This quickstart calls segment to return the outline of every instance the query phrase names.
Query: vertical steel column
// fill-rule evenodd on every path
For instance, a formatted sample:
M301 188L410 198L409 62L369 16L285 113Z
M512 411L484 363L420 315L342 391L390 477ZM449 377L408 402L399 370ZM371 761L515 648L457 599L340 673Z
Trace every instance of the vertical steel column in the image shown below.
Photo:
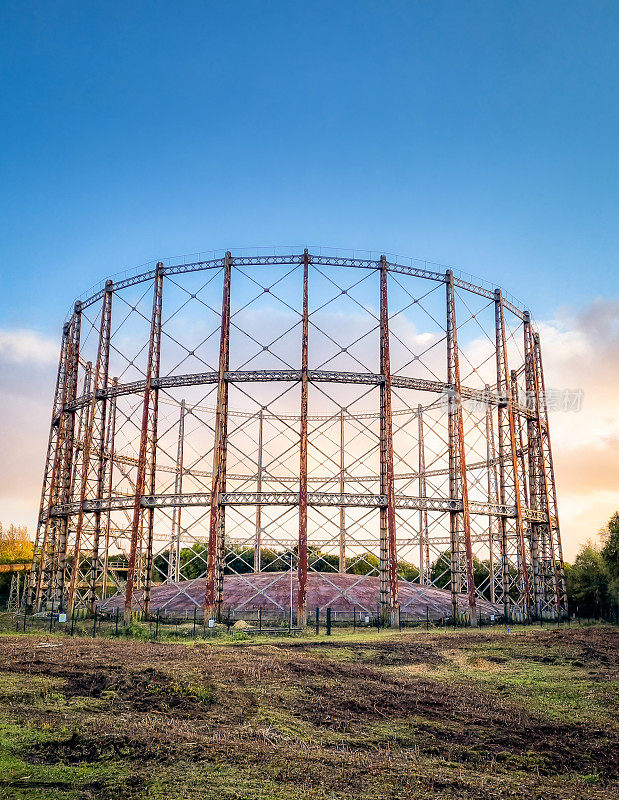
M523 501L525 508L532 506L530 499L537 490L530 479L535 479L535 471L531 472L531 464L528 458L529 446L529 441L527 432L527 448L525 449L522 419L522 414L517 408L519 404L518 377L516 370L511 370L512 402L515 408L514 416L518 449L518 461L520 473L519 477ZM534 614L538 616L542 609L543 588L538 543L538 530L533 522L525 520L523 516L523 526L525 542L529 541L530 570L533 583L531 600L534 606ZM525 378L526 376L526 354L525 356Z
M461 499L463 507L462 512L462 524L464 539L466 563L468 604L471 625L476 626L478 621L477 617L473 559L465 450L463 417L461 399L461 389L454 286L452 270L448 270L446 274L447 306L447 381L452 389L449 398L449 441L450 499ZM459 511L450 511L450 528L452 545L458 541L457 564L452 550L452 606L456 602L454 580L454 567L460 572L458 517Z
M380 390L380 454L381 471L380 482L381 494L386 495L387 504L380 509L381 600L381 609L386 621L395 628L399 622L399 613L396 524L392 413L388 296L388 270L386 258L383 254L380 260L380 368L382 379Z
M513 478L514 505L516 506L516 540L519 556L519 569L521 584L521 600L524 606L523 611L525 618L530 618L530 595L524 531L521 500L521 494L518 470L518 460L515 425L510 372L508 364L507 345L505 327L503 298L501 290L497 289L495 293L495 315L497 342L497 388L506 405L510 445L511 462L510 466ZM506 496L505 475L506 474L504 452L501 456L502 480L502 497ZM500 437L505 420L503 416L501 420L499 433ZM505 517L501 517L504 525ZM502 503L507 502L502 499Z
M517 409L514 413L518 451L518 460L520 471L520 478L522 489L522 495L525 507L529 507L529 488L527 470L528 465L524 443L524 438L521 414ZM518 374L516 370L511 370L512 402L515 408L519 405Z
M538 426L539 414L535 420L529 413L526 420L527 432L527 448L529 483L529 506L536 510L548 509L547 493L545 497L543 470L543 456L541 452L541 440ZM547 589L545 577L545 559L540 558L540 542L547 537L547 528L532 520L529 524L531 536L530 546L533 577L533 585L535 613L538 618L543 618L545 606L547 602ZM531 399L536 396L535 386L536 382L532 343L530 315L528 311L524 313L523 333L524 337L526 404L529 412ZM524 447L521 438L521 456L524 460Z
M83 402L79 410L79 419L77 427L77 436L73 436L72 447L73 452L71 475L68 481L68 492L66 502L79 503L84 469L84 432L88 429L90 416L92 381L93 373L92 362L85 363L82 391ZM65 586L67 578L67 563L70 539L72 531L71 518L68 514L66 518L66 525L60 527L60 543L57 549L58 555L56 566L56 584L57 607L64 606ZM83 362L78 353L76 368L76 376L79 371L79 365ZM69 564L72 568L73 556ZM76 397L77 395L77 377L76 379Z
M549 494L551 498L554 514L550 520L550 532L552 552L555 556L557 577L561 598L557 612L560 618L562 612L567 614L568 610L567 601L567 591L558 510L555 476L551 444L548 412L539 333L534 334L534 351L539 378L538 382L540 394L543 399L544 423L542 430L544 445L544 453L546 458L549 487ZM556 530L556 535L552 532Z
M96 482L95 497L101 499L103 495L106 464L104 449L107 436L107 393L99 401L97 397L97 410L100 418L91 423L93 432L96 437L92 451L95 455L98 448L98 462L96 466ZM99 372L100 389L107 390L108 386L113 288L112 280L106 282L104 299L105 315L105 330L101 331L100 349L98 354L96 371ZM91 570L91 581L89 605L91 612L95 610L96 600L97 581L99 576L99 544L101 532L101 517L102 511L94 511L94 522L93 547ZM94 394L97 394L97 378L95 378Z
M345 507L340 502L339 513L339 530L340 534L339 541L339 552L338 569L340 574L346 573L346 526ZM344 407L340 412L340 458L339 487L340 495L345 494L345 438Z
M256 506L255 519L255 534L254 549L253 572L258 574L261 570L261 536L262 532L261 519L261 507L260 497L262 490L263 452L263 426L264 410L261 406L258 422L259 423L258 438L257 465L256 491L259 496Z
M84 436L89 424L89 418L91 405L92 367L92 362L87 362L84 366L84 376L82 386L82 398L83 402L80 403L76 433L77 434L74 438L74 455L71 480L71 492L69 498L71 502L79 502L79 496L81 488L81 474L83 470L83 462ZM83 363L80 357L78 366Z
M61 464L61 457L65 422L64 405L66 398L69 344L71 324L65 323L62 338L47 451L33 556L32 566L24 586L24 594L27 606L32 607L35 600L40 598L42 579L47 551L51 520L50 513L58 498L58 476Z
M495 446L493 416L492 411L493 407L489 400L490 387L487 383L485 387L486 403L486 447L487 485L488 503L499 505L499 496L496 451ZM497 518L489 514L488 521L489 572L490 601L496 603L496 589L497 585L495 563L495 529Z
M168 560L167 582L179 581L180 577L180 552L181 530L181 506L175 506L173 510L171 537ZM182 495L183 475L184 447L185 400L181 399L180 410L178 436L174 493L178 496Z
M539 336L533 333L529 320L528 330L529 350L531 363L532 383L531 388L535 398L535 431L538 448L537 456L541 481L539 492L542 503L542 509L548 516L548 526L544 531L547 535L551 557L552 579L558 616L562 610L567 610L567 601L563 559L559 527L553 464L550 443L549 426ZM557 548L555 551L555 538L553 532L553 524L552 511L554 511L554 525L556 525L556 540ZM543 403L544 420L542 420L542 395Z
M94 491L94 497L101 498L104 476L103 448L107 398L99 398L99 390L107 388L111 323L112 282L108 280L102 303L97 356L93 377L88 420L82 448L82 470L78 514L68 595L68 609L70 614L74 606L77 584L82 568L82 542L85 518L84 503ZM91 568L98 562L98 555L95 551L95 537L98 545L101 511L96 511L95 516L95 533L92 541ZM96 575L89 587L88 604L92 612L96 601ZM96 463L91 466L91 458L94 454Z
M499 473L499 497L501 505L507 505L507 487L505 433L505 419L506 405L502 374L502 361L501 354L502 350L499 308L495 294L495 309L497 380L497 393L502 396L497 409L497 426ZM510 620L511 610L510 583L508 549L508 537L507 518L502 515L498 518L500 537L501 567L501 578L503 613L506 620Z
M67 420L66 427L63 432L63 450L61 458L61 465L59 493L58 499L61 506L70 502L74 488L73 484L75 453L75 408L70 408L67 413ZM63 516L54 522L56 546L55 571L56 608L60 609L64 607L64 590L69 520L69 516ZM67 378L67 386L66 399L67 404L73 403L76 399L77 395L80 355L81 321L82 312L81 303L76 302L72 324L71 341L69 347L69 374ZM86 370L85 382L90 380L90 372ZM50 591L52 581L50 578Z
M226 481L228 386L225 375L229 367L230 313L231 278L231 255L228 251L225 256L223 274L223 288L218 379L217 404L215 422L209 532L207 575L205 597L205 615L212 617L215 612L220 618L223 599L223 580L225 537L225 525L224 508L221 503L221 494L225 491Z
M156 404L159 391L153 387L153 380L158 377L160 357L162 304L163 280L164 272L162 263L158 262L155 271L150 335L142 413L140 442L135 489L130 548L125 595L124 616L126 622L131 621L134 585L140 581L136 579L136 566L138 559L138 549L141 551L143 524L142 503L150 458L149 483L154 484L157 413ZM146 567L150 568L149 560L152 556L152 528L151 530ZM155 408L152 407L154 397ZM153 518L149 518L150 526Z
M303 259L303 296L302 329L301 376L300 442L299 504L298 568L297 625L304 628L307 622L306 601L307 569L307 531L308 515L307 511L308 429L308 339L309 335L308 284L309 262L308 250L305 249Z
M108 467L106 498L109 502L113 492L113 482L115 443L116 414L117 400L116 392L118 385L118 378L114 377L111 384L112 388L112 394L110 400L110 420L107 428L106 443L106 448L108 460ZM103 566L102 585L102 599L107 597L109 569L109 556L111 525L111 508L108 508L106 515L105 546Z
M160 373L162 310L163 270L163 263L158 263L157 274L161 282L158 298L158 305L154 333L152 368L152 378L150 416L148 428L147 461L145 480L147 484L148 494L152 496L156 493L156 469L158 434L158 402L159 394L158 381ZM147 545L144 569L144 581L143 606L144 614L148 616L150 609L150 600L152 583L155 509L150 505L147 510Z
M420 555L419 554L420 572L420 583L427 586L431 581L430 569L429 546L428 517L427 508L420 508L419 515ZM423 412L423 406L419 403L417 407L418 431L418 490L419 496L422 500L426 498L427 494L427 490L424 435Z

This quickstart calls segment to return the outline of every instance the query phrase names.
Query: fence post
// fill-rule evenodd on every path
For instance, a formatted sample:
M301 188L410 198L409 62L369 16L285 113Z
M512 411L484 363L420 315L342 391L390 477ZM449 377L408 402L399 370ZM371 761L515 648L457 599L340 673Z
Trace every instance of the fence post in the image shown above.
M158 640L159 625L160 613L160 608L157 608L156 618L155 639L156 640Z
M50 621L50 633L52 633L53 629L53 618L54 606L54 602L53 597L51 602Z
M316 607L316 616L315 620L316 634L319 635L320 628L320 624L319 611L320 611L319 607Z
M429 630L429 607L430 606L426 605L426 630Z
M119 614L119 606L116 607L115 618L115 632L116 636L118 636L118 632Z
M75 613L75 605L72 610L71 619L71 624L70 635L73 636L74 634Z
M97 615L97 608L95 605L94 614L93 634L93 638L97 637L96 636Z
M356 632L356 607L353 607L353 631Z
M261 634L262 630L262 608L260 605L259 610L259 616L258 614L259 622L259 631Z
M327 635L331 635L331 607L327 605L326 612L326 633Z
M197 637L196 636L196 632L197 612L197 606L194 606L193 627L193 638Z

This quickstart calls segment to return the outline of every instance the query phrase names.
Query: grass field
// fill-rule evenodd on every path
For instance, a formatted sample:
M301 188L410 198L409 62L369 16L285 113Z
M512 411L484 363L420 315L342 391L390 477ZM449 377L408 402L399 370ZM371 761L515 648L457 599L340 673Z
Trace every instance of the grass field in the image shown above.
M11 634L0 635L0 798L119 798L273 798L291 800L315 798L519 798L546 800L619 797L619 628L600 626L565 629L532 629L348 633L271 641L244 639L183 644Z

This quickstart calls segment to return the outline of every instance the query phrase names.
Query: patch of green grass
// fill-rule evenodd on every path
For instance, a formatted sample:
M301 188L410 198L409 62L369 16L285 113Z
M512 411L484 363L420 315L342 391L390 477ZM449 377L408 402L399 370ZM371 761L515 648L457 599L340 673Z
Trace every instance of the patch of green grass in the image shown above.
M102 789L124 783L130 776L130 771L118 763L74 764L37 764L28 759L29 751L36 745L55 743L59 736L66 736L68 731L47 725L39 726L19 726L0 718L0 798L32 798L50 800L84 797L84 791L95 785Z
M506 698L513 700L528 710L544 716L551 720L567 723L592 722L608 722L614 717L618 723L617 698L619 694L619 680L593 681L559 649L555 653L548 647L541 661L539 649L528 658L526 652L520 652L515 659L512 644L479 642L470 644L463 662L444 668L457 678L484 685Z

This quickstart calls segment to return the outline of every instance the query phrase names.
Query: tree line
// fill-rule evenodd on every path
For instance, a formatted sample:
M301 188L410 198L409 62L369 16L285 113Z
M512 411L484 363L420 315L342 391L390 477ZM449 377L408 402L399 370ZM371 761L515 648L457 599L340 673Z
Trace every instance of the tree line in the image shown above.
M564 563L570 612L593 617L614 617L619 607L619 512L615 512L598 535L598 541L589 540L582 545L573 563ZM33 556L33 544L25 526L10 525L4 528L0 521L0 564L29 563ZM195 579L205 574L207 559L207 546L199 543L181 549L179 571L183 579ZM225 574L240 574L252 572L254 568L254 547L237 547L228 552L224 569ZM373 553L367 552L346 558L346 573L359 575L378 574L379 560ZM290 554L267 548L260 550L261 570L265 572L284 571L290 568ZM430 570L431 583L440 588L447 588L450 582L451 555L447 549L434 561ZM337 555L322 553L318 547L308 547L308 560L315 572L338 572L339 560ZM474 582L489 599L489 585L490 565L487 560L474 559ZM167 578L169 550L154 557L152 581L159 583ZM419 571L415 565L406 561L400 561L398 567L400 578L415 583L419 578ZM126 560L121 554L110 556L110 566L122 572ZM9 573L0 573L0 598L7 594L10 577Z
M571 611L582 616L598 617L603 616L612 618L617 612L619 604L619 512L615 512L607 524L598 534L598 543L588 540L580 549L573 564L565 564L568 599Z

